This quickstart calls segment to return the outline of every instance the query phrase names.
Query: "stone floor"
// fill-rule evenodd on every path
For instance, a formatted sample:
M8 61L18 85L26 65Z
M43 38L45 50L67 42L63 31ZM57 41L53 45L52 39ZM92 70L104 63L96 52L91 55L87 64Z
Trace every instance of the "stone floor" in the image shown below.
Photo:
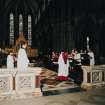
M105 105L105 87L101 87L103 88L96 88L91 90L79 92L71 93L66 93L58 95L46 96L34 97L19 99L7 99L6 97L1 99L0 97L0 105Z
M77 90L72 90L72 85L74 89L74 86L76 86L74 83L72 84L73 81L69 81L69 83L68 85L68 81L60 82L55 80L55 79L57 75L56 73L49 70L44 70L42 74L40 75L43 77L41 78L46 80L44 84L46 86L42 87L46 90L47 90L47 94L46 91L44 91L45 93L40 96L36 94L32 93L32 94L25 93L27 94L18 94L6 96L4 95L5 96L0 96L0 105L104 105L105 103L105 87L97 87L97 88L95 87L89 90L85 91L80 91L79 87L75 88ZM61 89L62 86L65 89ZM48 72L45 72L46 71Z

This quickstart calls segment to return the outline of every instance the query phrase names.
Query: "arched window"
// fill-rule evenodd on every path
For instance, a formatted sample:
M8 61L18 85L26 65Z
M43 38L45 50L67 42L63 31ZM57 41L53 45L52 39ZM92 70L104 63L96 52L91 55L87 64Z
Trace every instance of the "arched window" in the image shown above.
M31 46L32 44L32 20L31 15L28 15L28 45Z
M14 43L14 18L13 13L10 13L10 39L9 37L10 45L12 45L13 47Z
M23 18L21 13L19 16L19 35L22 31L23 33Z

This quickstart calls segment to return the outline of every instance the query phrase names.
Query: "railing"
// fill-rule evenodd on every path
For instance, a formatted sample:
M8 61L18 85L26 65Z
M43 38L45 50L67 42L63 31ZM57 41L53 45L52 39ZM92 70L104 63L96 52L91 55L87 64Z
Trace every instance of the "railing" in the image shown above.
M105 85L105 65L98 65L100 66L96 65L98 66L82 66L83 72L83 81L82 85L87 86L98 86Z
M20 93L35 92L36 89L39 88L40 88L40 84L39 75L40 74L42 69L37 67L32 67L34 68L29 68L25 71L20 71L15 68L15 69L8 70L8 69L1 68L0 71L0 94L9 94Z

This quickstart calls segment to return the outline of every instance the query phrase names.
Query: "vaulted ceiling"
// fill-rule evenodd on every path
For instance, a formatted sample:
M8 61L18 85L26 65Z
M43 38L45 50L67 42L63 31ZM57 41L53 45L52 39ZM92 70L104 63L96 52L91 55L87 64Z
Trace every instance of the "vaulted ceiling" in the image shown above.
M6 12L15 10L14 11L16 12L21 10L21 11L25 10L26 12L31 11L35 12L33 13L37 12L40 7L40 5L42 1L43 0L0 0L0 6L1 8L0 12L3 13L4 13L4 10Z
M41 10L41 8L42 8L44 4L44 0L0 0L0 15L7 15L11 12L15 13L16 14L21 14L19 13L25 14L29 14L29 13L33 15L34 19L38 14L39 10Z

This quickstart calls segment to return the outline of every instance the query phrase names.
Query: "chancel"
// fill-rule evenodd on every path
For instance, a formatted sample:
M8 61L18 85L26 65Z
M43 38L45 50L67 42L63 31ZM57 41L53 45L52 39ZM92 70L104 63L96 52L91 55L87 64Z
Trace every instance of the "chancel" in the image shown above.
M23 99L23 97L26 101L23 102L19 101L19 105L23 104L30 105L30 103L26 103L27 100L26 99L34 99L30 101L32 105L38 105L42 102L43 105L65 105L70 103L74 105L75 104L93 104L100 103L100 105L104 103L104 98L105 98L103 94L105 90L105 51L104 47L105 43L105 8L105 4L104 0L0 0L0 98L3 104L9 100ZM44 98L45 103L41 101L36 101L39 99L35 97L43 98L45 96L50 96L53 95L57 95L51 98L47 97L47 100ZM86 100L84 96L88 94ZM92 94L92 93L95 89L97 91ZM93 90L89 93L88 90ZM102 91L101 94L97 92ZM19 63L22 66L18 66ZM74 93L76 95L70 95ZM80 95L77 93L79 91ZM19 53L22 52L22 54ZM102 94L102 96L99 95Z

